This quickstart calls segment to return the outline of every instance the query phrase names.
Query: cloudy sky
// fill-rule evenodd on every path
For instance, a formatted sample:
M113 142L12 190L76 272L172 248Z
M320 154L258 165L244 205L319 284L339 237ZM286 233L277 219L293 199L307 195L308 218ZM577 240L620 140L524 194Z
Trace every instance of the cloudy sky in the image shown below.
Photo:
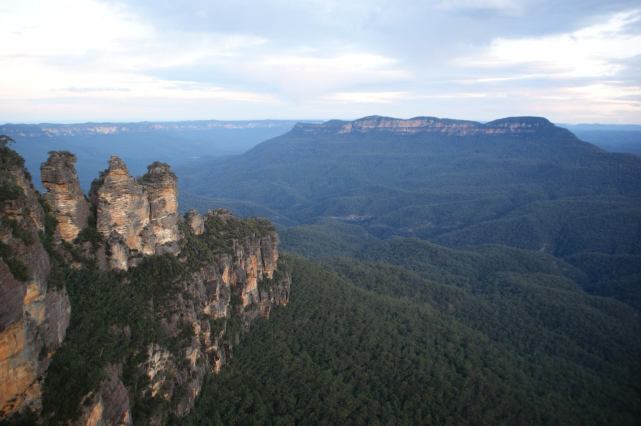
M408 117L420 115L486 120L513 115L541 115L562 123L592 122L641 124L641 5L639 1L557 0L181 0L100 1L96 0L0 0L0 122L52 122L280 118L306 119L351 118L374 114Z

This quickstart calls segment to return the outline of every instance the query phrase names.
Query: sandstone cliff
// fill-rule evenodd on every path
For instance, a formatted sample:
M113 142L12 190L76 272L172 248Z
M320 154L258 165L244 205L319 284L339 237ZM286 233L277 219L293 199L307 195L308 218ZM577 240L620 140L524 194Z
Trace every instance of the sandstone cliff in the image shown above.
M151 321L137 328L125 321L108 317L107 339L116 339L129 347L125 355L111 359L104 367L106 376L87 393L78 396L78 405L84 407L75 425L112 424L165 424L170 417L179 418L191 411L208 375L216 375L229 360L243 333L247 332L255 319L268 317L274 307L286 305L289 301L290 277L279 260L277 235L269 222L258 220L240 220L224 210L210 211L204 218L196 212L190 212L191 221L202 224L195 232L185 223L179 257L166 254L151 263L145 260L137 267L130 270L131 274L119 275L106 285L115 292L139 286L142 299L150 301L136 321ZM152 281L146 284L147 277L155 272L166 281L162 284Z
M257 219L238 219L226 210L210 211L205 217L192 210L183 219L178 212L176 177L165 163L152 163L143 177L134 179L121 159L112 156L108 167L93 184L88 201L79 189L73 154L53 152L42 166L43 185L49 190L41 200L23 169L21 158L8 149L3 151L2 188L2 220L0 228L0 298L0 420L28 408L36 412L37 420L53 424L99 425L160 424L187 414L193 407L207 376L218 373L232 355L234 347L256 319L268 317L274 307L288 304L291 279L279 259L277 234L269 222Z
M109 264L111 269L125 270L139 262L141 256L166 253L176 254L179 250L178 242L182 238L178 228L178 210L176 177L170 170L168 165L156 162L149 166L148 171L140 181L130 176L125 164L120 158L113 156L109 162L109 166L92 185L91 198L96 208L97 231L106 239Z
M70 305L65 288L52 288L48 282L51 269L50 257L38 236L47 233L45 211L40 203L38 195L23 167L22 159L7 148L0 148L0 363L0 419L23 409L39 409L40 405L42 378L54 353L63 341L70 317Z
M87 224L90 212L88 204L80 187L75 167L76 157L68 152L51 152L48 160L41 167L41 178L43 185L47 190L45 197L51 208L58 224L56 231L57 237L68 242L73 241Z
M401 119L377 116L369 116L351 122L338 120L333 120L323 123L299 123L291 130L295 133L310 134L357 134L377 132L390 133L405 135L428 133L462 136L470 136L504 134L518 135L523 134L531 134L545 130L569 132L567 130L556 127L545 118L535 117L513 117L501 119L486 123L462 120L443 119L434 117L418 117L407 119Z

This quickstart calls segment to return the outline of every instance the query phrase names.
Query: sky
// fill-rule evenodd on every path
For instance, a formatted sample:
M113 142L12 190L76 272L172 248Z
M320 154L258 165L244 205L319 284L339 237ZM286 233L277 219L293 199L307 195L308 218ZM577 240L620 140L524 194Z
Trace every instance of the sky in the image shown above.
M557 123L641 123L641 5L640 1L548 0L180 0L101 1L97 0L0 0L0 122L65 122L214 119L351 119L374 114L399 117L434 116L485 121L507 116L528 115L544 116Z

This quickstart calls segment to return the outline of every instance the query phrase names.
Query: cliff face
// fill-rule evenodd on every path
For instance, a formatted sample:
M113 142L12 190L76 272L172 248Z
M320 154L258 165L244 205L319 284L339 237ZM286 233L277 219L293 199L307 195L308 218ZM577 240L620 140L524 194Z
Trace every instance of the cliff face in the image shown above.
M107 241L107 255L110 269L125 270L138 263L141 256L166 253L176 254L179 250L178 242L181 237L178 227L178 217L176 177L169 169L168 165L161 163L153 163L139 182L130 175L124 162L120 158L113 156L109 162L109 167L92 186L91 197L96 207L97 230Z
M80 187L75 167L76 158L73 154L66 152L52 152L47 161L41 165L41 178L43 185L47 190L45 198L51 207L58 224L56 231L58 237L67 242L73 241L87 224L90 211L89 206Z
M241 220L224 211L210 211L204 218L194 211L189 214L190 219L203 225L195 232L185 225L181 251L171 269L182 264L181 273L165 275L171 285L152 297L153 310L145 315L153 315L159 338L150 340L131 348L126 357L120 360L120 365L128 365L129 377L126 381L118 364L105 366L107 377L81 399L82 413L76 424L80 425L141 423L146 424L166 424L170 415L180 419L192 409L207 376L218 373L232 356L235 345L256 319L269 317L273 307L288 305L291 281L289 275L279 263L278 238L270 224L264 221ZM125 275L122 283L113 283L114 287L136 285ZM133 339L128 326L124 326L119 338ZM136 408L143 403L148 407L142 419ZM113 324L114 330L121 327Z
M42 378L54 353L63 341L70 317L70 303L65 289L52 288L48 283L51 267L50 258L38 235L45 232L45 213L29 177L24 171L22 159L7 148L0 148L0 182L2 197L0 201L0 396L0 419L25 408L38 409L40 404Z
M185 324L193 331L193 337L182 351L182 359L160 345L153 344L147 348L147 359L143 365L144 373L150 382L142 393L173 403L172 413L179 418L190 411L207 375L218 373L229 360L241 334L246 331L257 318L267 318L274 306L285 306L288 302L291 282L288 273L278 269L278 237L270 226L256 231L247 229L246 223L223 211L209 212L204 221L204 230L201 235L189 231L187 246L204 243L212 247L212 242L219 252L213 256L214 261L195 267L181 286L183 290L182 295L171 301L168 313L162 321L164 329L174 337ZM158 416L154 422L162 424L162 416ZM190 262L188 253L181 261Z
M409 119L401 119L377 116L369 116L350 122L334 120L319 124L299 123L293 129L293 133L312 134L359 134L377 132L391 133L405 135L428 133L462 136L493 135L498 134L530 134L542 129L561 130L544 118L534 117L514 117L501 119L483 124L479 122L459 120L443 119L432 117L417 117Z
M169 253L174 254L178 252L178 247L177 242L182 238L178 228L178 219L177 184L176 177L171 171L166 163L155 162L148 167L148 171L142 178L142 182L147 194L150 208L149 217L150 229L151 237L147 244L154 247L156 254Z
M148 229L149 221L149 202L143 187L130 175L124 162L114 155L109 162L109 168L103 172L98 182L93 183L91 197L96 207L96 216L97 230L103 237L109 241L108 248L110 268L125 270L129 267L129 256L154 254L153 247L147 244L147 233L144 238L142 233Z
M178 212L176 177L164 163L153 163L139 180L131 177L123 161L113 156L107 168L93 184L88 203L79 187L72 154L54 152L42 167L43 182L48 191L42 204L22 166L21 159L13 151L4 150L1 180L2 207L0 279L0 420L27 407L39 411L44 400L43 415L52 424L100 425L165 424L171 416L180 417L191 411L207 376L218 373L232 355L234 346L257 318L267 318L274 307L288 304L291 278L279 261L277 234L269 222L255 219L240 220L224 210L210 211L205 217L192 210L183 219ZM123 315L106 315L98 321L94 317L121 308ZM95 321L87 333L87 321ZM62 344L61 356L53 357Z

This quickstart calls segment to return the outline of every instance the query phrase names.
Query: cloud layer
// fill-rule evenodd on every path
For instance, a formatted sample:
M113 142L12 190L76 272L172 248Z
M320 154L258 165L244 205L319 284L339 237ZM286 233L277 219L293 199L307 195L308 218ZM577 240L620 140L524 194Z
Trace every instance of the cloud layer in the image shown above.
M558 122L614 122L641 123L641 9L637 2L627 2L503 0L398 1L270 0L192 0L183 2L71 0L48 1L23 0L0 4L0 122L35 122L44 121L289 118L352 118L373 113L400 116L432 115L483 120L512 115L544 115Z

